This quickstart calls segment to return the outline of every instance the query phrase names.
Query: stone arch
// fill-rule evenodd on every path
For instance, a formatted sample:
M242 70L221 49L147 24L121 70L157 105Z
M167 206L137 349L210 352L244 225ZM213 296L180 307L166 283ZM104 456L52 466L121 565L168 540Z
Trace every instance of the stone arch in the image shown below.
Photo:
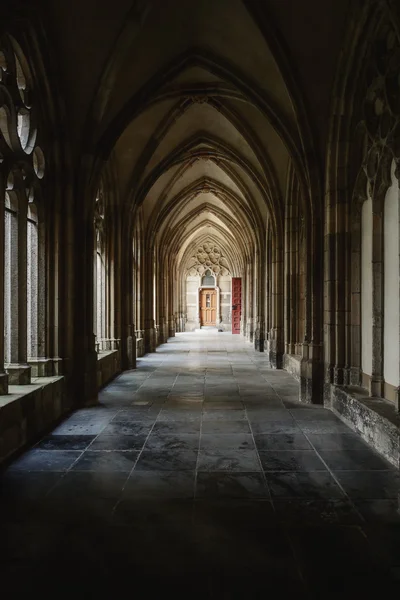
M395 86L392 75L399 49L399 31L385 2L367 2L354 13L347 32L343 60L338 69L332 110L326 181L327 188L325 240L328 289L325 312L330 324L325 339L325 379L327 391L330 383L361 385L368 388L370 395L384 395L383 376L383 308L384 298L383 275L383 225L385 196L391 184L391 166L399 160L396 138L400 114L393 102L394 95L400 97L400 85ZM362 213L367 223L366 211L369 205L364 202L371 203L371 270L372 286L371 295L373 314L371 318L371 374L363 374L361 357L362 337L362 239Z

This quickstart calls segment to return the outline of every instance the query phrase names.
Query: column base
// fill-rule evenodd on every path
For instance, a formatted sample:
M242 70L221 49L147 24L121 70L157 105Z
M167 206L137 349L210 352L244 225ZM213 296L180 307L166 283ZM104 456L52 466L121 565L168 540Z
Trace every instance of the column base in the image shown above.
M4 366L8 375L8 381L9 385L29 385L31 382L31 367L27 364L12 363Z
M123 362L123 368L128 369L132 369L136 368L136 353L137 355L136 344L137 339L135 335L126 337L126 356Z
M8 374L6 373L0 373L0 395L7 395L8 393Z
M369 391L369 395L372 397L383 397L384 395L383 384L383 379L380 377L371 377L369 381L369 385L368 387Z
M300 378L300 393L299 398L300 402L307 404L324 404L323 387L323 367L318 359L308 358L303 357L301 361Z
M260 352L264 352L265 348L265 328L263 320L261 318L257 318L256 325L254 333L254 344L255 350L259 351Z
M52 359L40 358L28 358L28 364L31 368L31 377L46 377L50 376L54 374L54 368Z
M144 347L145 353L150 353L155 351L156 347L156 333L154 327L152 327L144 330Z
M64 375L63 362L64 362L62 358L58 357L55 357L51 359L52 367L52 375L57 376L59 376Z

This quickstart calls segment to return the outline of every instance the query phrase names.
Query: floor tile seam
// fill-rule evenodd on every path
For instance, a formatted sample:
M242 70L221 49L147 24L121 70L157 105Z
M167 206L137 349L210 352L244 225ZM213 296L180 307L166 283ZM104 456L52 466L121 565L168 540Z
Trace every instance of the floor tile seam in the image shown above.
M299 554L300 548L298 552L294 543L290 535L288 523L283 522L281 525L286 539L291 550L292 556L296 566L296 570L302 583L305 592L307 597L311 599L311 591L308 579L306 575L301 567L301 558ZM274 503L272 502L275 513L278 516Z
M178 378L182 371L182 369L180 369L177 373L175 377L174 382L169 392L168 391L166 402L167 402L170 395L173 395L173 390L176 384ZM159 415L158 415L156 420L157 420Z
M67 475L67 474L71 472L73 468L76 464L82 457L85 452L90 445L89 443L89 446L83 450L82 451L81 453L69 467L69 468L61 472L62 474L60 478L48 491L44 496L46 498L48 497L50 493L54 490ZM100 433L96 435L96 437L101 434ZM49 452L53 452L50 449ZM94 438L91 443L93 442L95 438Z
M121 493L121 498L125 489L127 482L131 476L143 452L146 444L153 430L158 417L154 420L153 424L146 437L142 447L140 451L138 451L138 454L132 468L129 472L126 480L122 488ZM115 506L114 509L112 510L115 510Z
M271 383L268 380L262 373L261 375L268 385L270 387L271 387L275 395L282 401L282 400L281 396L280 396L275 388L275 386Z
M347 493L346 491L335 474L329 467L320 454L317 449L311 441L307 433L303 431L302 433L306 438L311 447L312 447L320 460L322 461L330 475L344 495L344 497L358 516L359 516L362 522L365 522L365 520L361 513L359 512L352 499Z
M263 470L263 466L262 465L261 460L257 446L255 442L254 434L251 423L248 417L247 413L247 409L246 407L244 408L248 424L252 438L253 443L256 450L258 463L259 461L261 475L264 481L264 485L265 485L268 492L269 498L271 502L272 507L276 515L276 512L270 488L265 474Z
M202 437L203 417L204 403L203 401L203 406L201 414L200 423L200 428L199 439L197 455L196 462L195 471L194 484L193 499L196 500L197 496L197 487L198 467L200 455L201 441Z

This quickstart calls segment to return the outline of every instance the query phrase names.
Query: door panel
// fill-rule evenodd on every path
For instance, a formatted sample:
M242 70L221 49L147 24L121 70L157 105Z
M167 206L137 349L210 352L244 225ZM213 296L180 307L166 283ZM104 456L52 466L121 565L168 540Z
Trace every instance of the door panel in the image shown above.
M232 334L240 334L241 307L242 297L241 282L241 278L234 278L233 276L232 281Z
M200 292L200 324L203 326L216 326L216 297L217 297L215 289L202 289Z

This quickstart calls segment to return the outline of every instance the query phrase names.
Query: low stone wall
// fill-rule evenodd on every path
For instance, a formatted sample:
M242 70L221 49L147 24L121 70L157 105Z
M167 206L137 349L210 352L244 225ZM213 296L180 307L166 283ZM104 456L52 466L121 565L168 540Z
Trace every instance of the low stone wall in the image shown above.
M97 365L97 383L98 389L102 388L105 384L111 380L116 374L120 372L120 350L113 350L111 351L102 352L98 354Z
M369 397L362 388L348 387L332 385L329 407L350 427L359 434L365 441L394 465L400 469L400 414L396 413L393 405L384 399Z
M283 368L289 372L296 380L300 382L301 372L301 356L299 355L283 354Z
M49 430L52 425L71 409L67 401L65 390L65 380L63 376L35 378L30 385L9 386L9 394L0 397L0 463L9 457L19 449L34 441L42 434Z

